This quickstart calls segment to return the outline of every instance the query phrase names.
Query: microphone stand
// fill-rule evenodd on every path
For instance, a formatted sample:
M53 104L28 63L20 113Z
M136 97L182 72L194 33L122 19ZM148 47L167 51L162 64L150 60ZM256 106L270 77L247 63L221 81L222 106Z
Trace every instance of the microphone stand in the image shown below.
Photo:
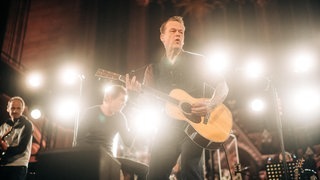
M268 78L266 78L268 82L268 84L267 89L271 88L272 92L274 106L274 110L276 114L276 118L277 128L279 136L280 142L281 154L283 158L282 162L283 166L285 179L288 179L288 169L286 160L284 143L282 127L282 122L280 109L279 98L278 93L276 87L272 84L270 79Z
M79 107L77 108L74 122L74 133L72 147L75 147L77 142L77 136L79 123L80 113L80 104L82 96L83 82L83 81L85 78L83 74L79 74L78 77L80 79L79 94Z

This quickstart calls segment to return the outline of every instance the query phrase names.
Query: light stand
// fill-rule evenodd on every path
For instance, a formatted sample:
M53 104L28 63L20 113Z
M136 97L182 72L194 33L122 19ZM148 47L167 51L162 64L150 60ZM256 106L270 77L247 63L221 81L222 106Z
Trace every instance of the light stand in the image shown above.
M74 133L72 146L75 147L77 142L77 137L78 129L80 114L80 106L82 97L83 81L85 78L85 76L81 74L79 74L78 77L80 79L79 92L79 105L76 111L76 113L74 121Z

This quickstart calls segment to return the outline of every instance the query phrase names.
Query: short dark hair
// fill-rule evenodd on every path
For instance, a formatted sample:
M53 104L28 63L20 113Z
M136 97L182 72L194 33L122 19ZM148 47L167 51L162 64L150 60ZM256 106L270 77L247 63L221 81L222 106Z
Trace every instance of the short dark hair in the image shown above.
M170 21L176 21L180 23L184 26L184 24L183 17L179 16L173 16L171 17L162 24L160 28L160 32L161 34L165 32L165 28L166 24Z
M117 97L121 94L127 95L128 93L127 94L127 89L124 87L120 85L113 85L109 87L108 87L106 91L105 89L104 98L105 100L107 96L108 97L109 97L113 99Z

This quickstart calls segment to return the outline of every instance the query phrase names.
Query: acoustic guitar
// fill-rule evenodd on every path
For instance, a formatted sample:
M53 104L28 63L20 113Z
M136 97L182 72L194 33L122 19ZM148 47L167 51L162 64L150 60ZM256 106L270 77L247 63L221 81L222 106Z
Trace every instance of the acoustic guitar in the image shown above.
M186 92L180 89L174 89L168 94L162 92L152 88L144 86L143 89L147 91L151 91L156 97L166 101L165 109L167 114L171 117L178 120L182 120L188 122L189 126L185 130L186 134L198 145L203 148L210 149L218 149L228 138L230 134L232 127L232 115L229 109L223 104L218 105L211 113L206 116L198 116L191 113L191 108L192 104L200 100L200 98L195 98L190 95ZM125 76L112 72L102 69L98 69L95 74L96 77L108 79L113 80L118 80L125 83Z

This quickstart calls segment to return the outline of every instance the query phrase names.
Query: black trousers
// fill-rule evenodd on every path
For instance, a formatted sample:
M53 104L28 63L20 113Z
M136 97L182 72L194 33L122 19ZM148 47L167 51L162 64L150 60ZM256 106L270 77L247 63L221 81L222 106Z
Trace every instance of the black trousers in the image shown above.
M0 179L7 180L24 180L26 179L27 171L27 167L25 166L0 166Z
M179 128L174 128L168 127L164 129L160 129L160 133L158 133L153 143L151 151L151 157L149 167L149 173L147 177L148 180L162 180L169 179L169 177L173 167L177 162L179 155L181 155L181 161L177 163L179 163L181 168L181 172L180 172L182 180L204 180L203 169L203 162L202 155L203 149L194 143L186 134L183 129Z

